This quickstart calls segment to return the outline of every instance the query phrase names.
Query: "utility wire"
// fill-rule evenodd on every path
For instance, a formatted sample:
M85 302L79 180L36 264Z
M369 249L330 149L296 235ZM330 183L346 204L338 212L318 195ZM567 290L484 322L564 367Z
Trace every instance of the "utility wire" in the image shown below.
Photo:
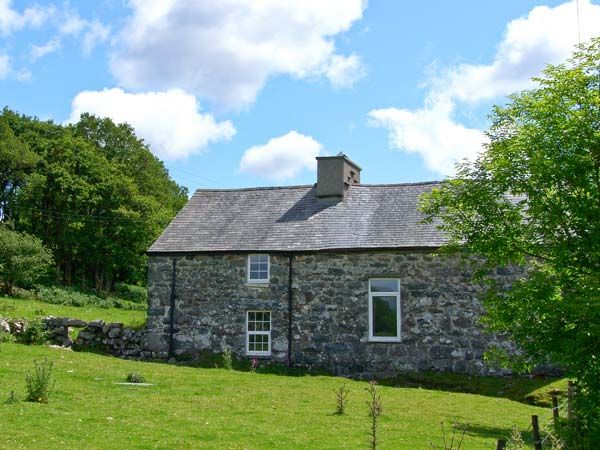
M136 218L119 217L100 215L87 215L72 213L64 213L59 211L27 206L28 207L20 206L11 206L9 210L26 211L30 212L34 211L42 213L42 214L51 218L69 220L74 222L81 221L111 222L146 222L145 220Z

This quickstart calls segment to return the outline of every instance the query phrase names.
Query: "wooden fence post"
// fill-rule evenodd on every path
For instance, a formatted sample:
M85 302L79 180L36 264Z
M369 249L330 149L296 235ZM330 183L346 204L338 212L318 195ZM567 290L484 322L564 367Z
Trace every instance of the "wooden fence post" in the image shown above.
M573 383L570 379L568 382L568 390L567 394L568 398L568 420L571 421L573 420L573 408L574 388Z
M498 439L497 443L497 447L496 450L504 450L506 449L506 445L507 441L503 439Z
M559 417L559 413L558 398L556 393L552 393L552 411L554 424L555 428L558 424Z
M532 415L532 426L534 445L534 449L537 450L542 450L542 443L540 435L539 426L538 416L536 415Z

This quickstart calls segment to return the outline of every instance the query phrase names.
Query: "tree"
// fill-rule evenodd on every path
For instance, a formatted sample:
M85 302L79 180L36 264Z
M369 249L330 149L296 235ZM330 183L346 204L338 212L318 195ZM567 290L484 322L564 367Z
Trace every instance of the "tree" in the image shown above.
M45 275L52 261L52 255L43 245L41 241L33 236L8 229L6 225L0 225L0 279L4 286L4 290L7 295L12 295L15 284L30 284L34 282Z
M187 200L187 190L173 182L163 164L136 135L129 125L116 125L109 119L100 119L85 113L77 124L65 126L20 115L5 108L0 116L0 180L9 179L1 187L11 195L0 196L0 207L8 211L15 229L36 236L53 252L55 263L55 277L58 282L85 286L92 284L98 290L111 290L117 281L140 283L145 282L146 262L145 252ZM4 177L3 167L20 167L19 171L12 170ZM26 154L30 161L26 167L20 162Z
M580 47L566 64L547 67L534 89L511 96L508 105L493 108L488 146L476 161L459 164L456 176L422 199L422 209L428 221L439 221L439 227L447 233L449 240L444 249L476 257L481 265L478 274L489 287L485 302L487 310L486 322L492 330L508 333L525 353L529 366L550 361L562 366L578 383L581 393L579 400L580 418L592 437L600 440L600 38ZM527 266L526 274L509 287L495 286L489 273L495 266Z
M0 116L0 222L4 221L5 216L11 218L12 212L10 209L11 203L17 191L24 183L28 173L34 168L39 158L26 144L16 137L6 120Z

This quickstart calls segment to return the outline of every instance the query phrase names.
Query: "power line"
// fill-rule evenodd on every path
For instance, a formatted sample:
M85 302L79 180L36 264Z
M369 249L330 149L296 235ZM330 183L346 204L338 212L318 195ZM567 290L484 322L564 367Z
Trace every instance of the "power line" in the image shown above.
M187 178L192 180L198 182L199 185L204 185L206 181L218 187L221 183L213 179L195 174L186 170L178 168L170 168L169 171L174 172L178 172L188 176L186 176L182 178ZM200 180L205 180L202 182L198 181Z
M34 211L39 212L46 216L56 219L62 219L75 222L80 221L111 222L137 222L141 223L146 221L142 219L134 218L99 215L87 215L72 213L64 213L59 211L27 206L28 207L20 206L11 206L8 210L27 211L31 212Z

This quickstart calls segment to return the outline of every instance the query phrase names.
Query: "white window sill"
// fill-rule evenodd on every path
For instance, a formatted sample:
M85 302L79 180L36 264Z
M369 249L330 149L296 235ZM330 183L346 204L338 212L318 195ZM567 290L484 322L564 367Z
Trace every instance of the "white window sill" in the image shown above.
M380 338L375 337L367 339L367 342L378 343L401 343L401 338Z
M267 281L262 282L262 281L259 282L255 281L249 282L249 281L245 283L246 286L251 287L264 288L269 287L270 283Z
M246 356L261 357L270 357L272 353L268 352L246 352Z

